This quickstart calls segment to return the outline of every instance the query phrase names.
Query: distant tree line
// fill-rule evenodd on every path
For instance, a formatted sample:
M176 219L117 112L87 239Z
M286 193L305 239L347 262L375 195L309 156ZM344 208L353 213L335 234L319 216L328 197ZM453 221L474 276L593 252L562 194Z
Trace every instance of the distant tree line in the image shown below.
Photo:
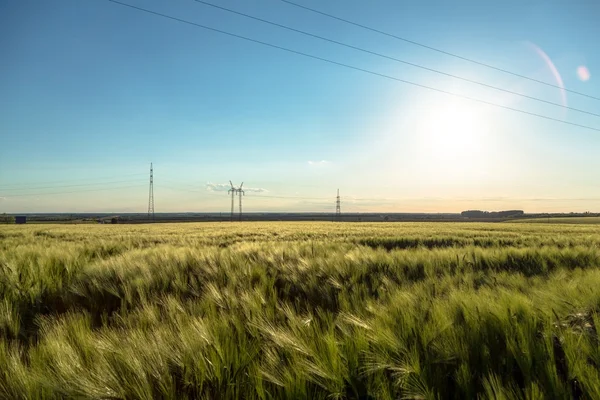
M9 215L5 213L4 212L0 218L1 223L9 224L13 224L15 222L15 218L11 215Z
M469 210L461 212L462 217L473 218L503 218L523 216L525 211L521 210L494 211L488 212L490 211L474 210Z

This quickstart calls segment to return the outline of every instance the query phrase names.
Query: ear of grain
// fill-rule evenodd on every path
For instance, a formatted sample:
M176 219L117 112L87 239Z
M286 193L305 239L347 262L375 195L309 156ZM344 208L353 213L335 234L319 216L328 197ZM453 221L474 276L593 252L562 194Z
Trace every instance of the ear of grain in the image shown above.
M600 350L597 327L600 322L600 234L593 225L477 224L394 223L384 224L278 223L67 226L54 225L0 226L0 398L133 398L146 399L217 398L234 399L311 398L315 399L482 398L499 399L600 398Z

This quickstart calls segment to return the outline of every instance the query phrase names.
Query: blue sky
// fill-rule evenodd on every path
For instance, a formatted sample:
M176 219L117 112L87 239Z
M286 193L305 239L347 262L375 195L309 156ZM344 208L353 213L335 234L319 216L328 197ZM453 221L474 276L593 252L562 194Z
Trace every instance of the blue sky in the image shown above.
M468 208L489 209L521 208L527 211L600 211L600 132L563 124L468 101L200 29L101 0L21 0L0 3L0 212L146 212L149 163L154 162L156 211L228 211L229 202L220 185L230 180L256 190L246 192L245 211L333 211L336 188L340 188L344 211L457 212ZM301 4L438 48L556 85L556 77L540 53L547 54L567 88L600 98L599 3L594 1L456 1L417 1L295 0ZM514 96L273 27L188 0L122 0L127 3L186 20L428 86L600 129L600 118ZM277 0L212 0L216 4L396 58L557 103L565 102L559 89L544 86L323 17ZM600 101L566 93L566 105L600 114ZM576 72L584 65L592 76L584 81Z

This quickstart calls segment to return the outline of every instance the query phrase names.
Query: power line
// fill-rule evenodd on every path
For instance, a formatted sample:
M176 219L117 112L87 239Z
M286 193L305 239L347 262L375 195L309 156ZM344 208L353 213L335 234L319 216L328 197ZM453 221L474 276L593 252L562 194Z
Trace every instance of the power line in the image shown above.
M387 197L377 198L371 198L349 197L340 196L340 200L352 203L355 202L395 202L418 201L430 200L433 201L477 201L482 202L505 201L593 201L600 200L600 198L470 198L430 198L426 197L404 198L391 198ZM329 203L332 199L328 197L289 196L281 195L248 195L253 199L257 199L261 198L268 199L282 199L305 200L320 201L324 203ZM162 185L162 186L173 189L187 192L202 193L200 190L195 190L180 189ZM215 193L204 193L208 195L222 197Z
M479 201L483 202L496 201L533 201L542 202L565 201L596 201L600 200L598 197L582 198L500 198L497 199L493 198L461 199L451 198L436 198L432 199L426 198L360 198L344 197L340 196L341 200L345 199L350 202L361 201L376 201L395 202L418 201L428 200L445 201L451 200L454 201ZM147 184L134 185L118 186L109 188L91 189L72 191L68 191L39 193L21 194L5 196L0 196L8 198L52 195L71 194L114 190L143 187L147 187ZM249 197L256 198L296 199L305 200L319 200L325 202L331 201L330 198L324 197L283 196L271 195L253 195ZM163 187L188 192L197 193L198 191L177 188L161 185ZM214 193L204 193L204 194L217 197L221 197L221 195Z
M268 195L252 195L248 197L257 198L263 198L284 199L290 199L309 200L313 200L330 201L330 198L320 197L315 197L293 196L288 196Z
M221 30L153 11L114 0L107 0L107 1L147 13L176 21L193 26L208 30L262 45L291 53L318 60L331 64L377 76L414 86L459 98L508 110L515 112L569 125L600 132L600 129L555 118L523 110L510 107L463 95L458 94L444 90L398 78L384 74L328 59L291 49L244 36Z
M304 35L358 51L369 54L431 72L488 88L518 96L551 105L564 108L573 111L598 117L600 117L600 114L583 110L558 103L542 99L488 84L442 71L424 66L420 64L410 62L380 53L318 35L264 19L217 5L201 0L194 0L195 2L254 20Z
M174 190L183 191L193 193L201 193L202 191L198 189L192 189L176 187L168 185L165 185L161 184L161 188L162 187ZM187 187L189 185L183 185Z
M321 200L326 201L330 198L320 197L291 196L271 195L261 195L249 194L249 198L283 199L313 200ZM160 186L166 188L174 190L191 193L196 193L208 196L223 197L216 192L214 192L198 189L191 189L176 187L169 185L162 185ZM176 184L187 187L195 187L194 185L190 185L178 183ZM248 192L247 188L244 192ZM227 191L230 192L230 190Z
M340 196L340 200L352 203L355 202L395 202L418 201L478 201L482 202L505 201L593 201L600 200L600 198L484 198L453 198L431 197L407 197L403 198L377 197L370 198L347 196ZM283 199L310 200L326 202L331 202L330 197L289 196L283 195L271 195L249 194L249 197L255 199L259 198L272 199ZM198 193L209 196L222 197L218 192L207 191L200 189L195 190L179 188L167 185L161 185L161 187L185 192ZM197 185L190 185L178 182L168 181L182 186L197 187ZM310 187L317 188L321 186L310 185Z
M566 91L575 94L592 99L600 101L600 98L589 95L573 90L569 89L550 83L533 78L517 73L485 63L449 52L408 39L386 32L330 14L287 0L280 0L283 2L309 11L318 14L352 25L383 35L390 37L430 50L465 61L498 71L541 84Z
M88 182L91 181L102 181L115 179L125 177L142 176L146 176L146 173L136 173L134 174L124 174L116 176L107 177L89 178L72 179L56 181L47 181L43 182L25 183L28 185L53 185L59 183L65 183L84 181ZM0 190L13 190L10 188L14 188L14 190L20 190L24 184L23 182L18 184L4 185L0 187ZM113 182L97 182L99 183L87 184L88 185L100 184L109 183L115 183ZM64 186L60 185L52 187L69 187L69 185ZM78 185L72 185L75 186L80 186Z
M161 181L163 181L180 186L182 187L177 187L169 185L165 185L161 184L161 187L186 192L194 193L198 193L211 196L215 196L222 197L217 192L206 190L199 189L199 185L194 185L162 179ZM251 189L247 189L244 191L250 193L248 197L255 198L271 198L292 199L315 200L327 200L330 198L320 197L290 196L266 195L261 195L251 194L254 193ZM307 185L310 187L320 187L313 185ZM197 189L188 189L188 187L195 188Z
M161 183L160 187L178 191L186 192L191 193L197 193L214 196L218 196L221 197L221 196L215 193L208 193L205 191L198 189L190 189L178 187L176 187L168 185L162 185ZM186 186L188 185L183 185Z
M55 195L81 193L88 192L105 191L112 190L129 188L145 186L145 184L140 185L130 185L110 188L106 188L94 189L74 191L58 192L33 193L2 196L7 198L36 196Z
M272 195L263 195L249 194L248 198L257 199L263 198L266 199L281 199L304 200L309 200L326 202L330 202L330 197L320 197L298 196ZM359 201L405 201L405 198L368 198L346 197L340 196L340 199L352 202ZM161 185L161 187L184 192L194 193L198 193L211 196L222 197L222 196L216 193L207 192L200 190L194 190L186 189L165 185ZM423 198L417 198L415 199L407 199L410 200L423 200Z
M203 184L204 183L195 184L183 183L166 179L161 179L161 182L165 182L181 186L192 187L190 188L199 189Z
M0 190L4 192L9 191L22 191L33 190L54 189L76 187L96 186L99 185L111 184L124 183L139 182L139 180L127 180L123 181L101 182L95 183L81 184L69 185L49 186L37 187L5 188L0 188Z

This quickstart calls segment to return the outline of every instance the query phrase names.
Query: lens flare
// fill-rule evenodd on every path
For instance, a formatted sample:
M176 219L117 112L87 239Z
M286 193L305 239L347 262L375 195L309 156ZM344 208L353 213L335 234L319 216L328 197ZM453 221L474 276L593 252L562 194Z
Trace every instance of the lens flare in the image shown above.
M548 55L539 47L532 43L528 43L533 49L544 61L552 73L557 83L560 88L562 103L565 106L567 106L567 101L566 92L564 89L564 84L561 76L558 70Z
M590 79L591 75L589 69L585 66L579 66L577 69L577 74L580 80L583 81L587 81Z

